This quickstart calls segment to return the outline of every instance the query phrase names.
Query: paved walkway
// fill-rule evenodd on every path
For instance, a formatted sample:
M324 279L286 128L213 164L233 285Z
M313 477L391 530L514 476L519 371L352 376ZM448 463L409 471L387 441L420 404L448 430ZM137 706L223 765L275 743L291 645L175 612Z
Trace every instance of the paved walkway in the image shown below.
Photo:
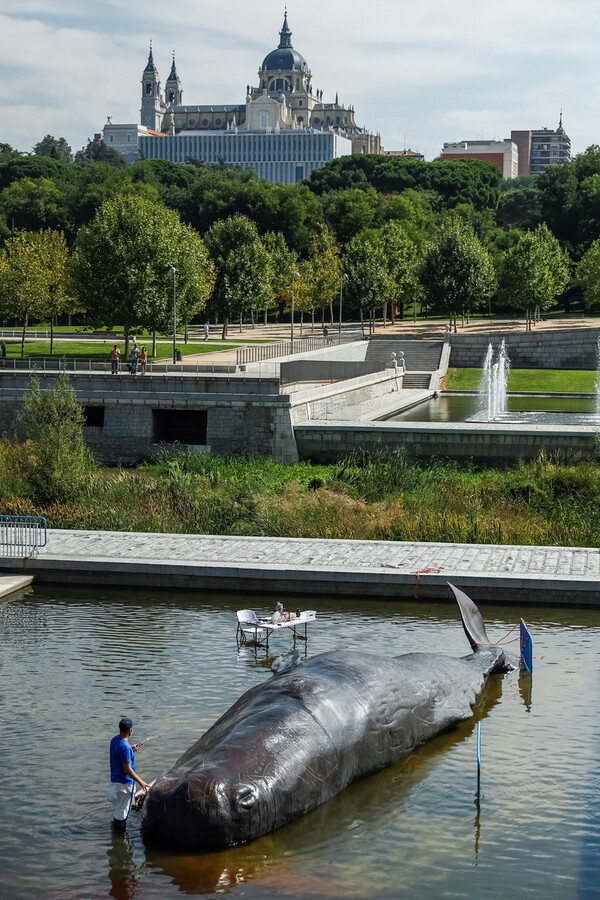
M0 567L36 575L42 580L120 585L275 593L338 594L396 597L443 598L448 597L447 581L452 581L479 600L600 605L600 549L367 541L240 537L50 530L48 544L35 559L0 559Z

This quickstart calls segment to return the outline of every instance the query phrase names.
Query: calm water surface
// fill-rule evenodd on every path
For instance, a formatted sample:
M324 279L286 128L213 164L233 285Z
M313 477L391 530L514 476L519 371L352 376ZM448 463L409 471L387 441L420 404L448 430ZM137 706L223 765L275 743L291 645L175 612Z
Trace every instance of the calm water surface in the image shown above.
M476 395L447 395L442 394L399 414L390 417L385 421L416 422L463 422L476 414L481 407L481 399ZM595 412L595 400L586 398L534 397L512 396L507 397L507 411L542 412L557 413L556 424L570 424L576 421L569 413L580 414L591 414Z
M502 639L522 614L535 633L536 670L532 678L494 676L471 721L438 738L393 767L356 784L310 815L244 848L204 856L147 850L140 835L138 814L131 814L126 839L112 836L106 799L108 742L121 715L130 713L138 723L134 738L153 737L138 755L138 771L148 780L159 774L247 689L269 677L265 654L235 647L235 609L272 609L273 598L52 587L40 587L0 607L0 712L3 781L0 826L0 896L5 900L36 897L66 900L171 898L181 894L253 898L468 898L587 898L600 897L600 722L599 714L600 611L482 607L492 641ZM387 655L434 649L456 656L469 652L454 605L320 599L306 604L318 610L318 621L302 651L311 655L338 647ZM474 804L476 750L474 721L483 719L483 797L479 814ZM280 634L270 649L290 649L292 636Z

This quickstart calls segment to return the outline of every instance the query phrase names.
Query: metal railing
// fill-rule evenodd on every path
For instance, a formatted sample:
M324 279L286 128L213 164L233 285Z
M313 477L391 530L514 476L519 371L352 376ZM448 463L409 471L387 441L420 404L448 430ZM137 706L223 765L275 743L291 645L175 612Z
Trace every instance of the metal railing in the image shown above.
M239 348L236 352L236 362L238 366L291 355L324 349L340 344L354 342L363 338L361 331L354 332L331 333L326 336L316 336L301 338L293 341L286 341Z
M0 515L0 556L7 557L33 557L37 555L39 549L47 545L47 523L45 518L33 516Z
M108 374L112 372L112 366L110 361L100 361L96 358L80 359L66 359L57 356L44 358L12 357L0 358L0 376L3 371L10 372L56 372L63 371L83 374L98 373ZM181 362L173 363L167 359L148 361L146 371L148 375L182 374L187 375L209 373L236 373L236 364L218 363L185 362L185 356ZM127 376L131 374L125 360L119 362L118 374ZM141 366L138 361L137 375L141 375Z

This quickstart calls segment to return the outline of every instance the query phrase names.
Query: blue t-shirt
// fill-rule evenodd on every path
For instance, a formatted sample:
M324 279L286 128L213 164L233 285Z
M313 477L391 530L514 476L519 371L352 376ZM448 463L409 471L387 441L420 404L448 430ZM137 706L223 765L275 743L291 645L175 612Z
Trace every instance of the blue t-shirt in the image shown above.
M119 735L115 735L111 740L110 745L110 760L111 782L130 784L134 783L134 779L126 773L123 768L123 764L129 762L135 772L135 755L127 739L123 738Z

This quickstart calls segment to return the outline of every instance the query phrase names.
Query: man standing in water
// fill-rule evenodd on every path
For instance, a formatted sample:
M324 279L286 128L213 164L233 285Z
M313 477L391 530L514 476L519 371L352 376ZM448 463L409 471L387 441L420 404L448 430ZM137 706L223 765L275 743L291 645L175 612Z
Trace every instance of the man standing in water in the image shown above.
M108 798L112 805L113 811L113 828L118 831L124 831L126 827L126 822L133 800L136 782L144 789L148 790L150 786L135 773L135 752L140 745L130 745L128 740L133 730L133 722L131 718L123 717L119 723L119 734L114 736L110 743L110 762L111 782L108 793Z

